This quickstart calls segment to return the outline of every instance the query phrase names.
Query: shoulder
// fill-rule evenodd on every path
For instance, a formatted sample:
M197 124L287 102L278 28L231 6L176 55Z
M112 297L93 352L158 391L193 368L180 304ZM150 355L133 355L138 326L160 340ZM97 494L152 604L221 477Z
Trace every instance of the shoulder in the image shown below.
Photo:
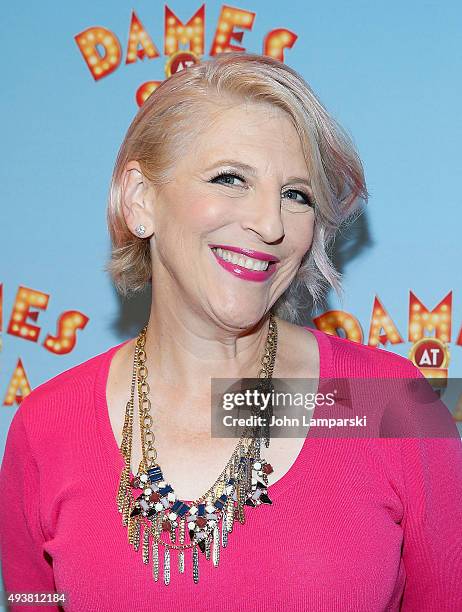
M34 388L22 401L15 414L14 418L22 421L26 430L33 439L40 437L46 430L53 431L66 428L68 421L75 418L84 419L90 409L94 406L95 396L95 383L105 365L108 366L112 353L121 345L116 345L103 352L88 359L56 375Z
M395 378L424 378L419 369L407 358L383 348L368 346L349 339L327 333L317 329L307 328L317 337L321 357L329 361L329 376L348 377L372 377Z

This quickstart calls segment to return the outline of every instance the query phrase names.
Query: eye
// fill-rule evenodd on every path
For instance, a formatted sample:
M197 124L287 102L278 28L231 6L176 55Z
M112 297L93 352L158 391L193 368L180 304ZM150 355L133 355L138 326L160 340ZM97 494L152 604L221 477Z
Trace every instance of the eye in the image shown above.
M235 178L245 182L245 178L238 174L224 171L220 171L219 173L212 178L209 182L210 182L214 183L219 181L229 185L234 186L234 184L224 179Z
M306 192L298 190L291 189L284 192L284 195L288 193L293 193L301 196L304 199L301 201L294 198L288 198L295 201L299 203L303 203L310 206L314 206L314 202L312 198Z
M228 179L237 179L245 182L245 178L237 173L233 172L221 171L213 177L209 182L214 183L220 182L231 186L237 186ZM303 204L309 206L314 207L314 201L312 197L304 191L291 189L285 191L282 195L289 193L297 194L302 197L302 200L298 200L295 198L289 197L288 199L293 201L294 203Z

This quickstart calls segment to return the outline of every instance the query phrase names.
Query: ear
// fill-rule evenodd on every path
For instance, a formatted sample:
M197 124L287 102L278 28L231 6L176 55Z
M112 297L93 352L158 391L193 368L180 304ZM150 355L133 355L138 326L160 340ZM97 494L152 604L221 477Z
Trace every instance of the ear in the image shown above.
M152 192L149 188L148 182L142 172L140 165L137 161L129 161L125 166L121 179L122 187L122 205L124 217L128 227L133 234L140 237L136 232L136 228L142 224L145 228L145 233L143 238L151 236L154 231L152 209Z

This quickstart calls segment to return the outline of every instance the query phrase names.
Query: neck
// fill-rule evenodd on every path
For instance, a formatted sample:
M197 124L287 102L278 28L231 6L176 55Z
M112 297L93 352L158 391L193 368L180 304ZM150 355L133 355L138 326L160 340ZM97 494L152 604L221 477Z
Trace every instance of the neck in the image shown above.
M153 373L157 382L177 388L180 384L184 393L190 396L198 396L209 391L211 378L230 378L257 377L261 367L261 361L266 345L269 321L269 312L260 320L245 328L234 328L218 323L212 323L189 309L187 315L153 302L146 334L146 348L148 371Z

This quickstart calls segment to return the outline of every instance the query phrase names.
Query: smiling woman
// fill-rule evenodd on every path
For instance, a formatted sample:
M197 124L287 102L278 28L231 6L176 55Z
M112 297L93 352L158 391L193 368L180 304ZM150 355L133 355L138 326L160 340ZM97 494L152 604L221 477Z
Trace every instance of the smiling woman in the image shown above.
M238 323L241 329L257 323L291 283L311 246L315 225L315 214L305 187L290 176L309 177L309 171L297 132L285 112L268 104L245 102L224 105L219 114L215 110L221 103L217 100L208 121L193 141L182 147L182 154L171 170L170 180L159 185L139 159L126 161L120 180L123 187L118 190L125 228L131 230L130 246L133 250L140 240L136 238L136 227L142 224L146 231L142 241L151 248L146 255L154 283L163 287L162 304L174 301L188 312L192 303L208 317L214 317L230 327ZM125 279L130 270L125 268L119 270L118 251L115 246L111 268L116 279ZM154 293L153 311L160 312L163 307ZM177 292L177 284L171 282L172 275L182 285L181 293ZM211 243L221 248L221 253L215 250L211 259ZM227 151L231 159L224 164L222 160ZM113 199L110 210L120 210ZM126 142L132 143L129 130ZM212 288L221 286L219 294ZM266 251L259 248L264 243Z
M217 186L215 191L251 211L253 203L264 217L277 206L292 227L302 223L305 230L305 248L294 276L284 289L273 309L280 317L295 323L306 306L308 296L317 307L328 285L341 292L340 276L331 263L328 253L339 227L361 211L360 203L368 200L361 162L346 132L327 112L304 80L290 67L268 57L236 52L217 55L212 61L197 64L163 82L143 106L130 127L120 150L112 181L108 219L113 245L112 257L108 267L120 292L124 295L144 289L152 274L150 242L137 240L123 213L123 195L124 175L131 160L139 161L139 170L151 187L158 190L178 181L188 171L191 175L186 194L193 190L199 178ZM280 228L270 230L273 241L281 238ZM211 197L210 189L200 193L203 198ZM148 226L151 236L155 231L151 221ZM302 212L308 217L291 216Z
M296 324L301 311L307 309L306 289L316 305L327 286L340 290L340 277L327 252L341 224L357 213L367 194L361 162L345 132L332 119L300 75L274 58L228 52L174 74L156 89L130 124L117 158L110 188L108 220L112 249L108 268L120 293L127 296L151 283L151 306L147 323L139 334L42 384L21 403L9 431L0 477L0 540L5 588L18 593L56 591L66 594L65 610L97 612L164 609L199 611L365 610L372 612L407 610L456 610L462 599L461 561L462 525L462 451L457 430L441 402L435 415L446 426L446 439L369 439L362 434L339 437L305 428L304 436L274 436L255 418L240 438L212 436L211 418L216 412L213 380L230 378L229 387L251 377L267 389L278 376L290 391L298 379L312 381L314 392L329 378L423 378L407 359ZM368 415L380 422L380 398L359 396L352 399L352 414L339 414L343 405L316 406L316 417ZM400 431L400 414L418 430L411 398L399 397L393 431Z

